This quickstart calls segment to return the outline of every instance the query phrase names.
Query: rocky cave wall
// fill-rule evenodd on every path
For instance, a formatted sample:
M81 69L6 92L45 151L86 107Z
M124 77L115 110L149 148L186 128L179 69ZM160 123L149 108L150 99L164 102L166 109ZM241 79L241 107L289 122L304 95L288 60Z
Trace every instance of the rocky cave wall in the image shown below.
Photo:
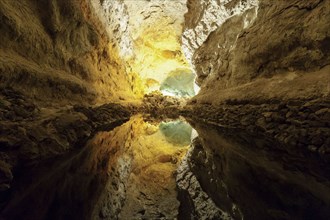
M38 0L17 2L7 0L1 2L0 9L2 26L0 30L2 37L0 45L1 55L0 67L1 71L1 88L10 88L45 105L53 104L76 103L81 102L91 104L109 102L132 101L142 98L143 94L155 90L159 90L169 74L180 71L185 73L191 70L182 51L180 41L184 19L184 14L187 10L186 0L164 2L160 1L150 1L90 0L68 2L63 0L43 1Z
M138 86L133 74L129 74L119 50L122 46L119 38L125 30L115 32L115 28L122 20L114 19L122 16L122 12L112 13L114 27L112 32L106 29L99 16L104 15L98 13L97 6L101 7L100 1L34 0L25 0L19 1L5 0L0 2L0 134L0 210L10 194L12 181L16 176L15 169L19 170L30 162L52 158L83 146L85 141L96 130L105 125L109 126L112 122L127 118L132 114L128 109L112 102L125 103L141 97ZM88 106L95 104L100 105L105 103L113 103L92 108Z
M131 88L139 98L148 93L160 90L163 82L167 79L168 75L174 72L192 72L182 52L181 45L181 37L184 19L184 14L187 10L186 4L186 0L172 1L162 1L156 0L152 1L144 0L135 1L127 0L106 0L102 1L92 0L91 4L107 34L113 36L116 48L128 75L134 84Z
M127 20L123 21L125 28L125 33L119 35L121 41L126 42L123 50L124 58L126 62L126 66L130 69L131 73L139 75L144 93L160 90L163 82L168 78L169 74L176 72L191 72L190 68L182 52L180 39L181 37L184 19L184 14L187 10L186 4L186 0L167 1L155 0L151 1L145 0L134 1L128 0L122 1L107 1L110 2L116 2L124 7Z
M330 67L329 22L330 0L307 1L233 0L216 1L188 0L182 44L187 61L181 52L178 38L181 33L182 13L185 8L186 1L168 1L167 5L163 1L97 0L68 1L64 0L23 0L19 1L1 0L0 5L0 111L0 209L9 195L15 171L26 164L57 156L82 147L90 136L102 128L106 130L124 122L119 119L127 119L137 111L150 112L158 116L160 110L213 124L241 128L256 135L260 131L286 145L284 150L293 154L309 155L310 151L319 153L329 161L330 143L330 100ZM181 68L186 71L191 64L198 76L197 83L202 86L200 93L184 108L182 103L162 97L145 96L146 104L138 110L111 104L93 108L80 105L110 102L131 101L142 97L144 85L138 76L142 71L149 87L160 82L152 76L161 72L164 81L166 71L159 64L166 61L172 73ZM35 103L49 107L51 103L56 107L66 104L81 104L55 111L41 107Z
M70 1L60 0L44 1L36 0L30 1L26 0L20 1L5 0L0 3L1 40L0 45L0 68L1 72L0 79L1 87L10 87L35 100L51 103L75 103L79 102L94 103L132 99L139 95L137 91L133 91L134 83L133 76L126 73L125 65L120 56L118 47L123 47L115 34L116 30L107 31L96 12L96 6L100 1ZM114 26L122 21L114 19ZM114 17L122 16L113 13Z
M319 153L329 159L330 107L330 25L330 0L306 1L287 1L251 0L243 1L239 0L225 1L195 1L191 0L187 2L189 9L185 16L185 27L182 41L185 54L198 75L197 83L201 84L201 90L198 95L191 99L185 114L190 117L227 127L238 127L253 133L262 132L286 145L299 150Z
M138 75L143 72L148 88L160 83L152 76L165 73L157 72L159 62L166 61L168 66L187 70L188 66L177 44L183 17L179 12L184 12L187 3L188 12L184 15L185 23L182 39L182 48L188 61L197 72L197 83L202 86L202 90L192 102L219 104L226 100L242 100L299 99L327 98L329 94L329 22L329 0L309 1L281 1L274 3L266 0L186 1L172 1L167 4L161 1L96 1L69 2L62 0L44 2L39 0L18 2L6 0L1 2L1 34L0 51L1 87L11 87L36 100L48 100L62 102L77 102L81 101L96 102L131 100L142 97L144 87ZM174 39L169 42L159 40L163 36ZM153 50L157 51L155 57L148 56ZM148 53L139 53L145 49ZM164 80L166 74L159 77Z
M282 99L311 98L329 96L330 37L329 11L330 7L329 0L307 1L287 1L251 0L243 1L239 0L223 1L197 1L189 0L188 5L189 11L185 16L185 30L183 36L183 46L187 56L196 70L198 77L197 81L202 87L201 92L196 99L202 102L209 102L218 103L227 99L246 99L244 100L278 98Z
M169 10L173 8L180 10L185 7L184 1L174 1L167 5L162 1L138 1L138 5L133 4L137 1L91 0L76 1L56 0L25 0L19 1L5 0L0 2L0 169L0 210L11 192L12 183L17 175L16 171L22 169L28 164L56 157L84 146L85 142L99 129L108 129L119 124L137 112L155 112L167 105L167 111L176 114L181 103L174 99L166 99L160 95L145 97L146 105L135 105L142 100L143 90L137 71L154 64L143 59L143 53L138 54L140 48L151 48L160 60L178 61L178 66L186 65L180 52L180 36L184 14ZM170 49L162 40L166 40L169 35L171 39ZM145 43L142 38L147 29L149 37ZM154 40L161 46L154 48L150 44ZM136 56L140 56L140 69L136 68L137 62ZM137 11L146 12L133 17ZM154 22L165 19L157 26ZM157 31L152 33L152 27L157 27ZM156 41L164 33L165 38ZM164 10L163 16L156 15ZM140 30L142 23L147 24ZM150 3L146 9L144 3ZM175 20L176 15L182 20ZM176 28L170 30L171 24ZM162 25L167 25L163 31ZM161 74L167 74L164 70Z

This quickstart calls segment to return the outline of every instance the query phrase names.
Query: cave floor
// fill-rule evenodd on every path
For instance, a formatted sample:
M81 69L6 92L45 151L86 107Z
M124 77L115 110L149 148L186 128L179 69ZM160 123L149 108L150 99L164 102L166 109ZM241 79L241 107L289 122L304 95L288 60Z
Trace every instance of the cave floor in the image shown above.
M330 169L326 162L298 152L260 134L252 134L241 130L213 126L188 119L179 118L173 119L157 119L138 115L109 131L105 130L96 132L83 147L63 156L36 163L32 163L22 169L16 169L11 191L7 195L8 202L2 212L2 218L9 219L158 219L330 219Z

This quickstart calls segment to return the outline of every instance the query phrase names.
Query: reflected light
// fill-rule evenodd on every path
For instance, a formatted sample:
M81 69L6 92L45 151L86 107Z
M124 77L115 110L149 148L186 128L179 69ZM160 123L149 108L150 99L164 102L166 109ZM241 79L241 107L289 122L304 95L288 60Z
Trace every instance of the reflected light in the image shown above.
M177 190L176 186L175 173L182 160L186 154L191 143L192 129L188 123L179 120L162 122L158 121L145 121L142 116L137 115L132 117L129 121L109 132L98 132L88 143L88 155L85 161L84 167L90 172L104 174L105 177L107 194L120 194L121 198L125 198L125 206L122 207L122 212L130 216L140 210L146 205L143 201L151 202L158 205L168 202L172 204L161 207L170 213L172 210L178 210L180 204L177 199ZM144 195L149 195L146 201ZM123 187L119 190L118 186Z

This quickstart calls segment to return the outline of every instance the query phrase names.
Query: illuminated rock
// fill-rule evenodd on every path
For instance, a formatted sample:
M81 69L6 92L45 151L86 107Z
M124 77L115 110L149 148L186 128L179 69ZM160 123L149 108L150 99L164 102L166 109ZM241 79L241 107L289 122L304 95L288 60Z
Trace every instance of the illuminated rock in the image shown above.
M163 82L160 87L160 91L161 90L163 94L175 96L180 97L191 97L195 95L194 86L195 74L189 69L178 69L169 73L167 77Z

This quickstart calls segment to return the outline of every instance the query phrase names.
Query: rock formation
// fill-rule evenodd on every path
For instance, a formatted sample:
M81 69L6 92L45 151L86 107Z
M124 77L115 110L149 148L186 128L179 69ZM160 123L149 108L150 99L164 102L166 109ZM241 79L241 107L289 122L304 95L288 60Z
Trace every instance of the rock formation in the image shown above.
M118 44L115 37L107 34L87 0L79 3L75 1L69 2L60 0L52 1L1 1L1 74L1 86L10 86L30 97L45 102L88 102L92 103L98 101L128 99L134 97L134 93L130 88L134 85L131 74L127 76L123 61L119 59L118 48L109 47L109 43Z
M279 203L264 203L264 193L258 194L254 202L261 207L259 219L289 219L297 216L295 212L280 209L278 205L298 207L295 203L286 202L285 187L298 186L297 190L289 195L299 197L303 205L299 207L310 208L321 219L328 215L326 209L330 202L327 198L328 176L325 171L330 159L330 0L170 0L166 1L158 0L0 0L0 212L21 207L18 201L31 198L17 196L12 189L20 180L33 181L21 173L34 166L46 166L61 156L61 161L52 163L51 167L59 166L67 156L71 161L61 166L61 172L68 172L77 166L73 158L89 159L94 161L81 167L97 172L88 166L108 169L101 178L94 174L83 178L84 171L76 173L73 178L81 178L84 184L71 192L82 193L84 186L95 204L94 209L88 207L80 214L86 218L115 219L120 215L127 219L131 215L150 218L213 219L256 219L256 210L249 210L247 198L257 190L253 184L242 187L242 196L235 188L241 180L248 179L246 172L255 174L255 179L265 178L269 181L282 181L282 177L289 179L289 185L269 185L282 190L270 192ZM142 160L132 165L129 160L120 168L115 152L133 160L131 148L125 152L120 144L108 150L104 144L96 153L89 148L96 133L113 129L138 113L148 114L152 119L176 118L180 115L191 121L200 135L194 142L175 173L177 180L171 179L168 190L172 196L176 196L175 183L178 190L178 200L169 199L175 208L152 206L149 211L145 209L147 197L153 202L158 201L155 184L146 197L133 189L143 187L151 176L131 177L135 165L141 168L149 160ZM274 147L261 145L265 158L246 148L245 139L233 138L232 132L244 131L256 140L273 140ZM157 156L167 179L186 150L172 150L171 155ZM307 169L301 162L290 170L308 170L306 184L297 182L299 175L292 175L280 167L296 159L313 167ZM106 132L106 137L122 143L126 137L139 143L140 139L133 137L139 130L133 128L139 120L124 125L122 140ZM53 183L42 188L41 197L47 197L46 191L60 182L62 175L48 176L39 175L39 167L34 174L41 178L40 183L46 183L48 177ZM171 133L176 140L180 136L191 137L191 132L175 132ZM98 195L93 194L92 181L100 185ZM274 177L268 165L284 175ZM244 155L244 162L236 164L225 160L239 160ZM32 212L31 219L48 217ZM130 192L130 203L125 204L126 191ZM225 199L218 196L217 191L231 196ZM72 188L79 183L75 181L65 183ZM214 135L220 126L224 136ZM279 161L272 163L267 160L273 156ZM145 151L153 151L150 142ZM315 178L325 180L320 186ZM61 196L68 189L60 188ZM44 208L54 207L51 204L44 204ZM302 211L301 219L309 215ZM220 145L233 149L234 153ZM32 184L29 192L35 192ZM211 131L210 125L218 127ZM183 199L188 200L187 204L182 204ZM312 188L321 186L321 191ZM211 171L203 174L203 169ZM311 191L315 198L307 193Z
M232 1L191 1L187 2L189 10L185 17L185 29L183 35L183 47L197 73L197 82L201 87L201 92L190 101L191 107L189 115L226 126L232 126L260 130L279 140L284 143L328 155L329 138L330 76L330 46L329 1L280 1L276 3L264 0Z

